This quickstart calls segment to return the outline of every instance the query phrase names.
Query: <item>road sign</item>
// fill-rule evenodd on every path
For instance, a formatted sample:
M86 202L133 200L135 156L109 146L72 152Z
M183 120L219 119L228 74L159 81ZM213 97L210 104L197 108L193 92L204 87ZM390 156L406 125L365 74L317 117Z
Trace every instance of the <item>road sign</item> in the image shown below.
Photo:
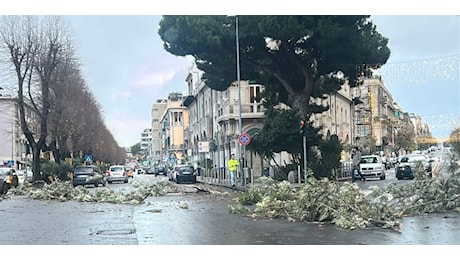
M93 159L92 155L85 155L85 162L92 162Z
M247 133L243 133L239 135L238 139L240 144L244 146L248 145L250 142L250 137Z
M208 153L209 151L209 142L207 141L201 141L203 142L198 142L198 152L203 153Z

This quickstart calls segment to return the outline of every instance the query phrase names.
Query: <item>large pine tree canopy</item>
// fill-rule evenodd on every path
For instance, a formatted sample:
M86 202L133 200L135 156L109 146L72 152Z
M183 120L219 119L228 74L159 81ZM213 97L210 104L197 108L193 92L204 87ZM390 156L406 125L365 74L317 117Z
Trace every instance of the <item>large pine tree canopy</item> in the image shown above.
M276 93L279 101L299 110L301 117L308 117L310 98L335 93L344 82L344 78L337 76L343 74L352 86L356 83L357 67L364 64L373 64L375 69L386 63L389 57L388 39L379 34L369 15L315 15L295 16L285 15L273 16L256 15L235 17L229 16L206 16L193 15L189 16L164 16L160 22L159 34L167 51L175 55L182 56L190 55L194 57L200 70L204 71L204 79L208 87L218 90L225 90L237 79L236 64L236 22L238 18L238 35L241 79L254 81L264 85L272 93Z

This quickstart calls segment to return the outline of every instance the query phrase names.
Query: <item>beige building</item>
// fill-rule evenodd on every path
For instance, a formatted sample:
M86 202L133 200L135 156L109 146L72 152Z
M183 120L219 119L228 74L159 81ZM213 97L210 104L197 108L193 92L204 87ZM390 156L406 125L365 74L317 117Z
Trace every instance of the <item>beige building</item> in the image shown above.
M159 99L152 105L151 118L152 118L151 125L151 141L149 145L148 153L147 157L151 163L151 164L158 165L162 164L163 159L164 161L163 155L162 128L161 119L167 107L168 101L167 99Z
M313 101L324 106L330 106L329 110L322 113L313 115L311 119L315 127L323 126L321 133L326 138L330 138L332 135L336 135L342 143L350 144L353 139L353 118L354 104L352 98L352 92L348 83L345 83L339 91L335 95L331 95L324 99L317 99Z
M240 81L240 88L238 88L238 82L236 81L224 91L218 91L208 88L201 80L201 72L194 66L192 66L186 79L188 86L188 96L184 100L183 105L188 108L190 122L189 126L186 130L186 143L190 160L193 164L201 163L206 159L211 159L214 165L221 168L226 166L227 161L233 152L237 158L245 158L247 167L251 168L256 174L262 172L262 160L258 157L246 150L244 146L239 143L238 138L241 133L246 133L250 136L254 134L261 129L264 116L264 109L262 103L255 100L262 90L263 86L246 80ZM241 92L241 102L238 101ZM241 119L241 132L240 129L240 117Z
M375 152L380 151L390 155L391 150L394 146L394 136L398 126L401 114L400 107L394 102L391 94L385 86L381 78L377 76L364 79L363 84L359 87L355 88L355 95L361 102L355 106L355 138L354 143L363 147L367 147L369 152Z
M176 160L187 160L186 156L185 139L184 131L188 127L189 121L187 108L182 105L183 95L179 93L170 93L167 100L167 104L163 114L159 121L162 127L162 162L167 163L176 164Z
M206 159L211 160L213 164L220 168L224 168L232 152L239 158L245 158L247 167L253 170L255 176L260 176L267 163L257 156L246 150L244 146L240 144L238 138L241 133L246 133L253 136L262 128L265 110L261 102L257 102L256 97L264 90L262 85L246 80L240 80L240 88L237 81L233 82L226 90L218 91L208 88L201 80L201 72L193 65L189 70L186 79L188 90L187 96L172 92L166 101L155 104L152 109L152 154L156 156L160 153L159 148L154 145L161 131L161 155L163 163L173 155L195 165L204 163ZM401 107L394 102L392 96L379 76L374 76L370 78L365 78L360 86L351 88L347 82L335 95L313 101L331 108L321 114L313 115L311 119L314 125L323 127L321 134L326 138L336 135L343 144L358 145L370 153L383 152L388 155L394 150L394 139L401 121L404 114ZM278 163L289 162L282 154L275 156ZM241 102L238 101L241 94ZM164 109L164 113L159 112Z

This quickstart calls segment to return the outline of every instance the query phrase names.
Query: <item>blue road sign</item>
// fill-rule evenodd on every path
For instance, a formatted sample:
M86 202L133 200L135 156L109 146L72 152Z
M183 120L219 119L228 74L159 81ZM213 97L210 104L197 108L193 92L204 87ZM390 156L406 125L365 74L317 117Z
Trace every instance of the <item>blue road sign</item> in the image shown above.
M92 155L85 155L85 161L88 162L92 162L93 158Z

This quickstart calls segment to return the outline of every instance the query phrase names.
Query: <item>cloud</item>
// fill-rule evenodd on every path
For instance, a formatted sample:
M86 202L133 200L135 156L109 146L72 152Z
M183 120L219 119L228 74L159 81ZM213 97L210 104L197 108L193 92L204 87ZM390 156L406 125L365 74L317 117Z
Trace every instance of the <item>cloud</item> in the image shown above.
M139 142L141 133L144 129L149 128L150 122L150 118L144 117L136 118L135 114L129 111L125 111L121 110L115 111L112 110L113 115L109 116L106 122L109 130L112 134L117 142L119 146L125 147L129 147Z
M153 70L144 73L140 75L135 76L135 78L130 81L129 85L136 87L140 87L143 88L145 87L160 86L160 87L164 86L173 79L176 74L176 71L172 70L162 71L157 71Z

